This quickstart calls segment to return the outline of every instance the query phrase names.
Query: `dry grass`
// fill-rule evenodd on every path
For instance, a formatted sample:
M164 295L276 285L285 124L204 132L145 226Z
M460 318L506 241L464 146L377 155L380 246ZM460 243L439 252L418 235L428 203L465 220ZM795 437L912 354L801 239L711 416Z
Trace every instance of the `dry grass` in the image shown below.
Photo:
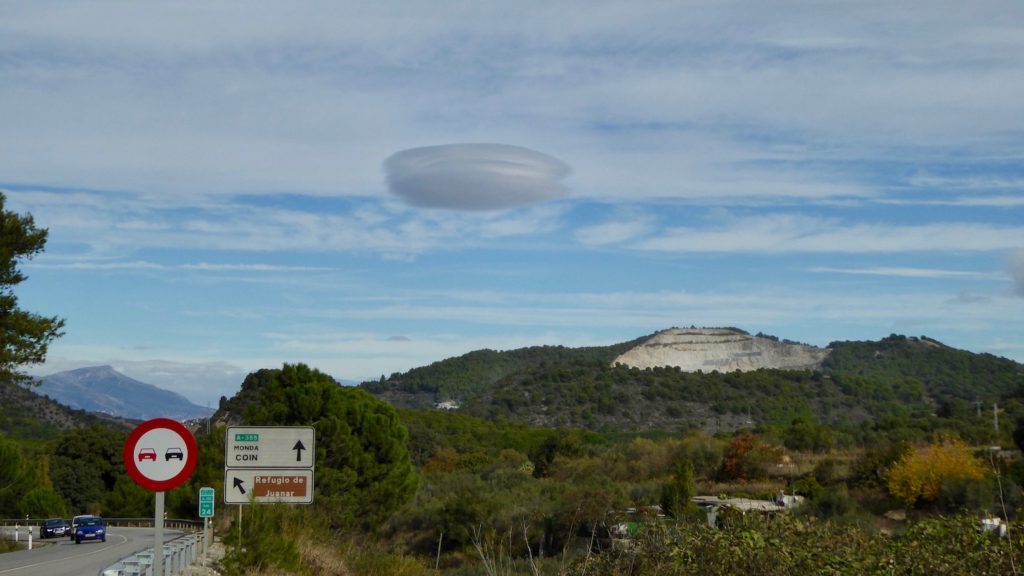
M304 540L300 546L300 552L303 564L311 576L331 575L342 576L354 576L345 563L344 556L339 546L311 540Z

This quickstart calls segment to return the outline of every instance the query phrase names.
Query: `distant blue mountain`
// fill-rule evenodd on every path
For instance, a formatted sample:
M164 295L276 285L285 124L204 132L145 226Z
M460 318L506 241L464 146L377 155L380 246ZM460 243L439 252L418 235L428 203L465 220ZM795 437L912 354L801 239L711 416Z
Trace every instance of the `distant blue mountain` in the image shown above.
M40 384L32 388L34 392L47 396L61 404L77 409L108 414L128 419L145 420L160 417L182 420L208 417L214 413L213 409L193 404L182 395L133 379L118 372L110 366L95 366L76 369L53 374L39 379Z

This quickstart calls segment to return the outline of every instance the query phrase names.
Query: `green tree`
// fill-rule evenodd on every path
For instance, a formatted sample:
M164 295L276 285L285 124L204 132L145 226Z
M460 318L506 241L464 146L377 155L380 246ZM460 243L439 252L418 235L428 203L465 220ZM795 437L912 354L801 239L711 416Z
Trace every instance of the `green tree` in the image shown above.
M251 425L313 425L316 430L316 502L336 526L355 525L374 528L414 495L418 479L407 448L408 434L393 407L362 390L342 387L333 378L303 364L285 365L281 370L262 370L247 377L242 389L251 389L259 382L257 397L245 410L244 422Z
M811 417L807 416L800 416L792 420L791 424L783 432L783 441L786 448L799 451L826 451L833 445L832 435L828 428L822 426Z
M662 510L671 517L678 519L682 518L687 512L696 509L692 499L696 494L696 488L693 465L687 460L682 460L676 466L673 478L662 485L661 492L661 502Z
M18 506L21 492L25 485L26 471L26 465L19 445L0 433L0 513L8 517L20 515Z
M154 513L154 493L139 486L128 475L117 477L113 489L106 496L103 503L103 513L108 516L125 518L152 517Z
M0 380L23 380L28 378L19 370L22 365L44 362L49 342L62 335L64 321L57 317L45 317L19 309L17 298L12 290L27 278L18 268L19 261L30 258L43 251L47 236L47 230L36 228L31 215L21 215L4 209L6 197L0 192Z
M50 474L55 488L69 504L71 513L76 514L101 512L103 503L107 496L114 488L119 476L125 476L122 450L127 434L100 426L68 431L56 442L50 462Z
M23 497L19 499L18 517L27 516L38 518L58 517L66 515L66 505L62 497L51 488L38 486L28 491Z

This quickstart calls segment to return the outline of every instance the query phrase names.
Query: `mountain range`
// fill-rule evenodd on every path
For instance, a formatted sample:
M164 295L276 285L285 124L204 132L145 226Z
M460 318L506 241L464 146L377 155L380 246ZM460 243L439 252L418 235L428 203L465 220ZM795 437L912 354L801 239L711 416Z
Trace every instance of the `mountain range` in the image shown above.
M40 378L38 385L33 388L36 393L48 396L61 404L77 409L137 420L144 420L160 417L182 420L204 418L213 414L213 409L196 405L177 393L136 380L118 372L112 366L93 366L56 373Z

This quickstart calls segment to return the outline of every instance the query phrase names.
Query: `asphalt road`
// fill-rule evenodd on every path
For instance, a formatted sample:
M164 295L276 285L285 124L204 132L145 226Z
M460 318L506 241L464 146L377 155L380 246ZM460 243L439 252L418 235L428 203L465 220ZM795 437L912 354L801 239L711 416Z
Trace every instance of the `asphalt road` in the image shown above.
M0 554L0 576L96 576L99 571L136 552L152 547L154 532L152 528L124 528L114 527L108 529L106 542L92 541L85 541L77 545L71 540L67 538L46 539L41 541L33 537L33 549ZM177 536L179 532L165 530L164 537L165 541ZM23 530L20 538L25 539ZM37 531L33 530L33 534L37 536Z

